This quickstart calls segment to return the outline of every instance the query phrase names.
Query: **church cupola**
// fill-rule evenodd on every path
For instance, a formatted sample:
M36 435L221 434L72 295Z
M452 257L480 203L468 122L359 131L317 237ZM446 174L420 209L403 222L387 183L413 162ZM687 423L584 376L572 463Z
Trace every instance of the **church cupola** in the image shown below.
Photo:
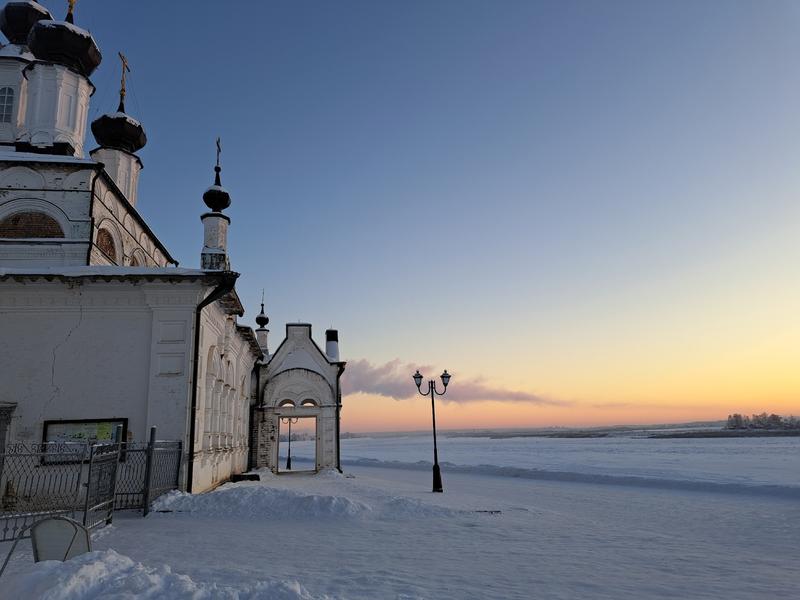
M204 244L201 255L201 268L205 270L230 270L230 264L227 252L227 234L230 218L221 212L230 205L231 199L227 191L222 187L220 175L221 169L219 161L221 150L221 143L219 137L216 142L217 148L217 161L215 167L215 182L203 195L203 200L211 211L200 216L204 226Z
M268 347L268 337L269 331L266 327L269 322L269 318L266 316L264 308L264 301L263 290L262 293L261 312L257 315L255 320L258 326L259 326L255 333L258 344L262 352L265 356L269 356Z
M45 20L40 20L36 22L30 31L27 43L31 51L37 59L62 65L88 78L100 64L102 57L98 46L90 33L74 24L74 8L75 0L69 0L69 7L65 21Z
M217 143L217 163L215 167L215 183L207 189L203 195L203 199L206 205L214 212L220 212L230 206L231 202L229 193L222 187L220 174L221 170L219 163L219 156L221 149L220 141L218 138Z
M17 92L20 100L13 141L18 151L83 157L90 96L95 90L88 78L101 62L101 54L91 34L74 24L73 12L75 0L69 0L69 10L65 21L57 21L44 17L34 22L27 36L27 45L34 59L24 67ZM23 25L17 25L14 30L21 35Z
M90 153L93 159L103 163L106 171L112 178L131 204L136 205L139 175L143 166L136 152L145 146L147 139L141 123L126 113L124 103L126 95L126 74L131 71L126 57L119 52L122 68L120 98L117 112L103 115L91 123L91 130L100 147Z
M23 1L8 2L0 12L0 30L4 34L11 44L23 46L27 44L29 34L33 26L40 20L52 20L52 16L46 8L37 2L29 0Z

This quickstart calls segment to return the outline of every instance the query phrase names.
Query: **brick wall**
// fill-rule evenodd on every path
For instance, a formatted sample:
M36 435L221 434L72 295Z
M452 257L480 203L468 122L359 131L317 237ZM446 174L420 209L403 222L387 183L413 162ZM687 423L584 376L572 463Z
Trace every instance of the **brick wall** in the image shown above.
M251 454L251 464L253 469L268 467L270 454L273 451L274 445L277 441L277 437L278 433L275 419L266 418L265 410L254 408L251 422L251 436L252 441L250 450Z
M6 217L0 224L0 238L64 238L64 234L58 222L50 216L43 213L35 212L19 212Z

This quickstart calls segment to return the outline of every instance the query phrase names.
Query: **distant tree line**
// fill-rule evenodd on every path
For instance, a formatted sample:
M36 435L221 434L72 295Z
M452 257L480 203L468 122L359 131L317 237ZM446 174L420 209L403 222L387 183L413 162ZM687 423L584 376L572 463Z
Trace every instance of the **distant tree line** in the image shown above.
M726 429L766 429L770 430L783 429L800 429L800 419L793 416L783 417L776 414L768 414L766 412L759 414L754 414L750 417L736 413L728 416L727 420Z
M316 438L316 433L301 432L293 433L291 435L291 441L302 441L315 440ZM285 434L281 434L279 437L279 442L287 442L289 437Z

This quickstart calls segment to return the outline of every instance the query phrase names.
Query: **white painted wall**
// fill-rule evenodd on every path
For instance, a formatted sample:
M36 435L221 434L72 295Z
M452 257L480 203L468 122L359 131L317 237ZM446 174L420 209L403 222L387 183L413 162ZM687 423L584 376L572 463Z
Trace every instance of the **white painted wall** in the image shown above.
M0 143L7 144L12 144L16 141L17 136L25 121L27 94L27 82L23 77L22 72L33 57L24 47L12 44L8 44L0 50L0 87L10 87L14 92L14 102L12 118L10 122L0 122Z
M157 425L162 439L183 439L188 386L193 308L205 291L200 283L171 284L132 282L31 281L19 282L5 280L0 285L0 363L6 376L0 390L0 402L16 404L10 432L12 441L37 442L42 439L42 421L52 419L78 419L124 417L129 418L129 431L135 441L145 441L149 425Z
M201 325L196 423L194 482L194 491L211 488L228 479L231 473L238 473L247 470L248 455L249 413L253 369L256 358L246 340L236 332L236 317L225 314L219 302L206 307L202 314Z
M4 385L0 387L0 405L15 405L8 436L8 442L41 442L44 420L128 418L129 440L146 441L150 426L157 426L159 439L182 439L187 450L189 441L195 307L212 288L200 281L163 282L131 281L90 281L83 279L0 281L0 364L3 368ZM246 340L235 329L235 317L227 315L219 303L205 308L201 325L201 361L194 491L207 489L247 468L248 411L252 370L255 359ZM208 370L208 357L214 357L216 369ZM207 405L214 423L204 421ZM204 383L213 379L213 397Z
M135 155L121 150L100 147L91 152L91 157L98 162L103 163L106 171L111 177L131 205L135 207L138 197L138 181L142 166L141 160Z
M91 237L96 243L98 231L103 227L110 232L115 241L117 253L117 265L129 266L134 256L138 257L139 266L153 266L164 267L170 265L168 259L158 246L156 238L143 227L133 215L135 211L104 178L99 177L94 186L94 201L92 205L92 214L94 226ZM91 264L114 264L95 246L91 256Z
M41 62L33 62L25 69L21 85L27 88L25 92L27 99L24 120L16 134L17 141L26 142L38 147L49 147L56 143L69 143L74 149L74 156L83 157L90 95L94 92L94 88L87 78L61 65Z

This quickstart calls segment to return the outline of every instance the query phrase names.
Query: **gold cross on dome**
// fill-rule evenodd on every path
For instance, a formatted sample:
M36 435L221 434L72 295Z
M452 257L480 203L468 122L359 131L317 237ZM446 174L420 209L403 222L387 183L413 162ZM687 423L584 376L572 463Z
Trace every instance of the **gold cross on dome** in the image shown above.
M68 0L68 15L73 15L75 6L77 0Z
M130 72L130 69L128 61L124 54L118 52L119 57L121 61L122 69L121 77L120 100L121 104L123 102L126 95L126 72ZM70 0L74 2L76 0Z

